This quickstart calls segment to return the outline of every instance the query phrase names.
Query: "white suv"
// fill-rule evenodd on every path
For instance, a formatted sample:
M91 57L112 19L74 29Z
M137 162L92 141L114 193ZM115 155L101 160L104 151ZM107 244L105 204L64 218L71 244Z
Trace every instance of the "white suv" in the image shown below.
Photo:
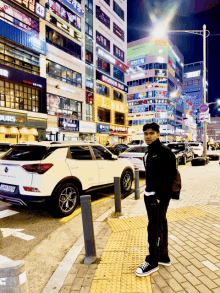
M62 216L66 216L72 213L79 202L79 196L85 191L89 191L93 189L101 188L114 184L114 177L121 177L121 188L122 192L127 192L131 190L132 183L134 176L134 165L127 160L119 159L104 147L95 143L73 142L28 142L26 143L16 144L0 159L0 200L22 205L26 205L30 202L44 202L48 200L51 208L58 214Z

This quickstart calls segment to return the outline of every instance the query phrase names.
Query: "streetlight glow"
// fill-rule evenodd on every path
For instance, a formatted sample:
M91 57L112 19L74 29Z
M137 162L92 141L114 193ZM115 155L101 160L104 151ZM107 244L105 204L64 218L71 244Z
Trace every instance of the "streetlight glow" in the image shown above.
M218 105L220 105L220 99L218 99L217 102Z

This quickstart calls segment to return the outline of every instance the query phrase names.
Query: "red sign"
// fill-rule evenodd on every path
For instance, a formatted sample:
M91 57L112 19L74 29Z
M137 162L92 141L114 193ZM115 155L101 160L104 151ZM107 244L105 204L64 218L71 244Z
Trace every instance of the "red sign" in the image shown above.
M191 106L192 106L192 103L190 101L186 101L187 104Z
M208 110L208 105L206 104L201 104L199 107L200 112L207 112Z

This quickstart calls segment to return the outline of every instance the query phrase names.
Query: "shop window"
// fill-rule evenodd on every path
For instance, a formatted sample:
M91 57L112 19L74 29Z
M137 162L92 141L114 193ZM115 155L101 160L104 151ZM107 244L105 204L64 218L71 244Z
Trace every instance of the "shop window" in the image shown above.
M92 105L88 105L87 103L86 108L86 121L92 121Z
M110 0L104 0L109 6L110 6Z
M115 112L115 124L124 125L125 123L125 117L124 113Z
M74 85L74 86L82 88L82 75L79 73L67 68L63 66L53 62L49 60L47 60L46 66L47 76L49 76L67 83Z
M89 10L93 11L93 1L91 0L85 0L85 7L91 9Z
M113 67L113 76L122 82L124 82L124 72L123 72L116 67Z
M123 20L124 20L124 12L118 4L114 1L113 2L113 9L118 16Z
M109 63L103 59L99 57L98 58L98 68L106 73L110 75L110 63Z
M47 26L46 27L46 41L51 44L64 51L72 55L81 60L81 46L67 38L51 28Z
M23 71L31 73L36 75L40 75L40 60L39 55L30 52L28 49L20 48L17 44L15 45L11 43L7 39L7 46L4 39L0 37L0 64L4 64L8 66L16 68Z
M97 94L99 94L103 96L109 97L109 88L101 84L97 83L96 86L96 90Z
M113 90L113 96L114 100L118 101L123 102L123 94L122 93L115 90Z
M98 108L98 115L97 120L101 122L106 122L110 123L110 110L102 108Z
M1 81L0 86L0 96L1 100L0 102L2 107L5 107L15 109L32 111L37 112L39 111L39 91L29 87L25 87L15 84L11 82L7 82Z

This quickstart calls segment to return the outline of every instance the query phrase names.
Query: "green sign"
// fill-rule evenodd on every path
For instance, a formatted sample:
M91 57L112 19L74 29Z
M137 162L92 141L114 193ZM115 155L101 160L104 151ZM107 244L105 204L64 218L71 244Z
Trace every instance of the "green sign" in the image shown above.
M217 130L214 132L219 133L220 133L220 130Z
M168 47L160 46L155 46L155 42L153 39L152 41L132 47L127 49L127 61L133 60L136 59L143 57L147 55L156 55L167 56L168 54Z

